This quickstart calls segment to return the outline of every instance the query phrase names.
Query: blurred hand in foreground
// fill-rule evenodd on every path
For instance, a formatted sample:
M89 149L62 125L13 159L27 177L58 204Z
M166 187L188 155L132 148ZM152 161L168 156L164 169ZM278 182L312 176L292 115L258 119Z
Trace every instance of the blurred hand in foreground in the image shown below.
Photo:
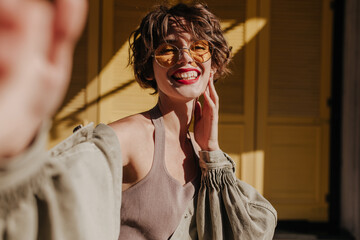
M61 103L66 92L71 73L73 54L76 42L80 36L85 24L87 8L87 0L57 0L52 2L45 0L0 0L0 163L5 161L4 159L21 153L31 142L35 136L42 122L52 116Z

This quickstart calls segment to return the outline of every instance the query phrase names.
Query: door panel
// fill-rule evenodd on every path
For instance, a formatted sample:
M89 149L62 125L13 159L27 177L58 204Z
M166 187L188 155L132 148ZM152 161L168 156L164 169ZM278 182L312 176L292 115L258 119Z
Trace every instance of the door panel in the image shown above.
M305 0L297 1L276 0L263 2L260 9L260 15L269 19L269 23L259 37L259 80L257 97L259 105L258 109L256 149L265 149L264 194L278 211L279 219L302 219L318 221L326 221L328 204L325 199L328 192L328 161L329 141L328 137L329 121L329 111L325 101L329 98L330 74L330 64L324 52L330 52L331 31L327 28L331 23L330 2L326 0L322 1Z
M269 126L268 131L266 151L266 160L272 163L267 166L266 172L274 175L268 178L267 187L268 196L275 201L280 203L290 201L294 203L313 203L319 200L319 185L320 183L318 178L320 169L320 152L321 138L320 134L321 130L319 127L310 126L306 127L302 126Z

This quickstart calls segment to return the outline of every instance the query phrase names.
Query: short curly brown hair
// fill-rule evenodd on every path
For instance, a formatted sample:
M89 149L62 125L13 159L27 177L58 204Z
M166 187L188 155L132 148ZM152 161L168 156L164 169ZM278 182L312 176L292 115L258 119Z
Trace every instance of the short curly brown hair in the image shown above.
M214 47L212 55L212 68L216 69L214 80L230 72L228 65L230 61L230 49L221 29L219 20L214 14L210 12L205 4L199 3L192 5L187 5L182 3L171 7L163 5L157 6L143 18L139 27L131 34L129 39L130 47L130 53L129 64L133 66L134 74L137 81L142 88L153 88L157 94L157 86L156 81L149 81L148 79L153 77L153 53L155 50L168 34L171 24L175 21L187 32L198 39L204 39L212 43ZM184 20L187 24L180 23Z

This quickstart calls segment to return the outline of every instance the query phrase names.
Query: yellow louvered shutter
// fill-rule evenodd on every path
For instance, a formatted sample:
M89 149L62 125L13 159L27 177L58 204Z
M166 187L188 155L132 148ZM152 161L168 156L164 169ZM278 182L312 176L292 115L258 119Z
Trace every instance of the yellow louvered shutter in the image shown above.
M259 39L259 79L257 133L256 148L264 150L264 194L273 203L279 214L279 219L304 219L318 221L327 221L328 204L325 199L328 192L329 150L329 109L326 103L330 92L330 84L331 18L330 1L312 0L275 0L266 2L261 9L261 14L269 19L269 23Z

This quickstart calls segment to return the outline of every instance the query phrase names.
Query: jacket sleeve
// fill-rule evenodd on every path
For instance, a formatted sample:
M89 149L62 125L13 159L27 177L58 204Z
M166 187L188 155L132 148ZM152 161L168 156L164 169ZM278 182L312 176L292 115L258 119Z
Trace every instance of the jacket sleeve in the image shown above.
M79 130L54 148L49 153L45 150L48 127L44 127L39 133L31 146L22 154L16 157L0 170L0 239L31 239L45 240L50 239L54 240L71 239L118 239L120 224L120 212L121 196L122 168L120 147L116 135L110 127L100 124L95 128L91 124Z
M244 182L237 179L235 175L235 164L231 158L226 154L219 150L210 152L204 151L200 151L200 165L202 172L201 184L198 195L196 213L196 221L198 236L199 239L213 239L219 240L224 239L228 240L235 239L255 239L259 240L272 239L277 220L277 215L276 211L267 200L252 187Z

